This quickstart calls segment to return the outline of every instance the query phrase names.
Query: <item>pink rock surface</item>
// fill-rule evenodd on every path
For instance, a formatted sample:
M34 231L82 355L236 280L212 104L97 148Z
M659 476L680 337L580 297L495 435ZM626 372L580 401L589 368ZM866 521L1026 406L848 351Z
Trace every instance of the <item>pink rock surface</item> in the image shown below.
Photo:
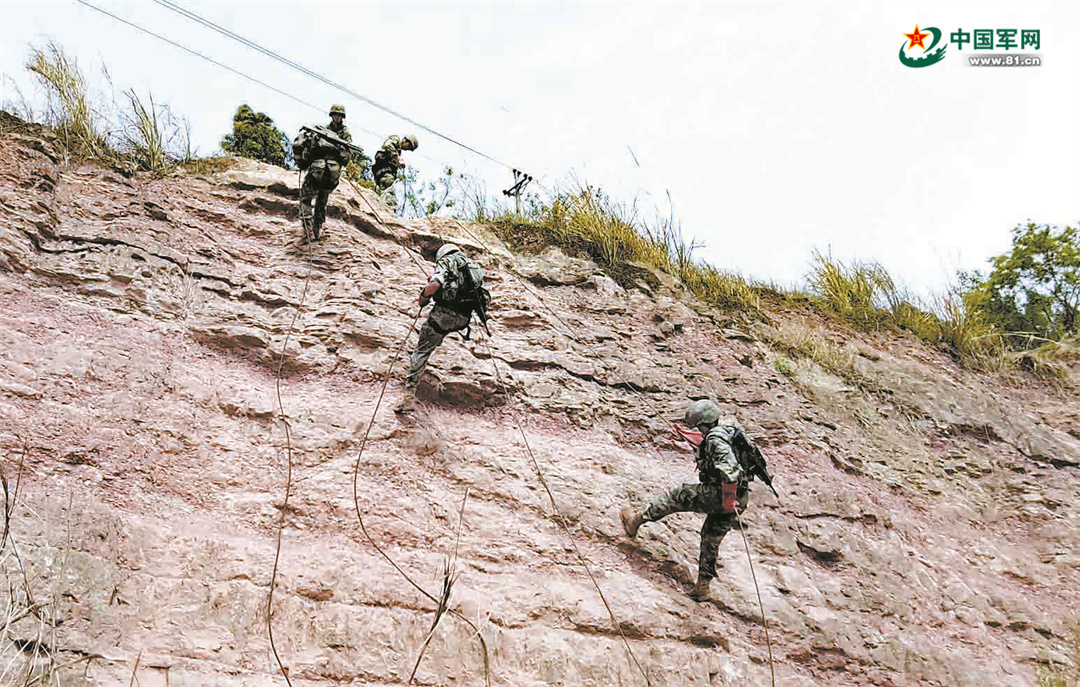
M212 177L125 178L94 166L70 167L39 137L0 136L0 449L12 507L2 562L12 610L39 603L36 612L6 625L0 665L85 660L58 672L63 685L150 685L231 687L285 684L271 651L266 614L279 522L285 510L273 611L274 643L294 685L404 685L432 623L434 605L387 563L360 531L352 490L370 536L416 581L437 597L444 563L457 553L451 607L477 626L487 646L491 685L644 685L623 637L655 686L769 685L768 653L747 554L737 533L725 540L710 602L695 603L685 595L696 574L700 515L683 514L644 526L634 542L623 537L617 510L695 476L692 458L670 429L689 397L710 397L738 416L769 456L780 500L756 483L744 522L769 627L778 686L1033 685L1039 660L1064 658L1080 603L1080 445L1074 392L962 370L949 358L900 335L866 336L779 305L769 326L706 309L671 284L626 291L589 262L558 253L516 258L484 230L447 221L400 222L372 194L341 186L332 196L323 239L309 248L298 243L294 173L247 161ZM431 359L413 424L402 424L391 411L402 392L400 350L414 344L415 297L446 237L462 245L486 268L494 297L492 340L450 337ZM416 676L416 685L484 685L483 649L467 624L449 615L438 624ZM802 360L788 378L776 372L786 326L809 326L850 345L859 384ZM573 538L561 528L526 449L525 437ZM393 360L389 383L362 457L358 448ZM575 543L610 605L616 625L574 552ZM286 510L286 421L290 430L292 490ZM284 360L278 409L274 373Z

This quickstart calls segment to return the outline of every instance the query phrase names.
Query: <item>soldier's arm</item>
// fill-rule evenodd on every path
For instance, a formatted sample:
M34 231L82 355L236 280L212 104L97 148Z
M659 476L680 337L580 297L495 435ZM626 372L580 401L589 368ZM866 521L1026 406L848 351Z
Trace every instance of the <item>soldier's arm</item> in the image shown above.
M442 286L447 280L447 274L449 267L448 263L445 259L436 263L436 268L428 283L421 293L419 301L421 306L425 305L430 299Z
M442 284L433 276L431 279L422 291L418 300L419 305L422 307L426 305L434 294L441 288Z

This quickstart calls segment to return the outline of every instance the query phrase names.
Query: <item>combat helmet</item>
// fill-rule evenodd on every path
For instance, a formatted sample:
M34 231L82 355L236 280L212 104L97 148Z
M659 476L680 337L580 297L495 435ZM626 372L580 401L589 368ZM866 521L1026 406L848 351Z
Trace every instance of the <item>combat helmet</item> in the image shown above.
M403 142L407 142L411 145L411 150L415 151L418 147L418 142L417 137L413 134L406 134L402 139Z
M454 252L460 252L460 248L456 245L451 243L447 243L442 246L438 251L436 255L436 261L440 260L447 255Z
M687 409L684 416L684 423L689 427L697 427L701 425L711 425L717 422L721 415L720 409L714 402L707 400L698 400L690 404Z
M340 104L335 104L330 108L329 115L339 114L344 118L346 115L345 107Z

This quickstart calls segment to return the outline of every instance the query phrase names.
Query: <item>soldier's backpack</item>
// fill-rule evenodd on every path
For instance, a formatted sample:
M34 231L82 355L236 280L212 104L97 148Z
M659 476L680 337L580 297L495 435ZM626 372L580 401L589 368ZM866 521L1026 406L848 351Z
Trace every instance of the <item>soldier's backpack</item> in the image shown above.
M762 480L779 499L779 497L772 483L772 478L768 471L765 459L758 447L751 441L741 429L737 428L731 438L730 444L745 475L751 480L755 477Z
M464 255L457 253L452 256L456 263L453 279L436 293L436 301L470 318L475 312L486 332L490 335L487 327L489 306L491 297L489 289L484 285L484 274L482 269ZM468 341L471 331L470 326L466 326L464 337Z
M298 168L302 171L306 170L310 165L313 160L312 153L314 148L313 141L314 136L306 131L302 130L294 139L292 145L293 158Z
M348 151L342 151L341 147L326 138L302 129L293 142L293 156L298 168L303 171L309 167L314 160L328 158L337 159L344 164L349 158ZM328 133L333 134L330 130Z

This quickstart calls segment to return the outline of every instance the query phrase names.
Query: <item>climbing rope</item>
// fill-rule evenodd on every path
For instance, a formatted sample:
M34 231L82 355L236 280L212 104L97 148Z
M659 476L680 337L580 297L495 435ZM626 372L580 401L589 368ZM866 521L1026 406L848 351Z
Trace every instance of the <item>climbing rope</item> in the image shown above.
M366 529L359 501L358 489L359 469L363 454L391 377L392 368L403 351L422 314L422 307L417 313L406 335L391 359L371 417L361 441L354 466L353 481L353 499L355 511L362 534L375 550L413 587L425 597L436 604L437 614L439 609L449 613L469 626L480 643L481 646L486 686L490 687L490 665L488 647L478 627L458 610L445 608L446 600L431 594L422 587L407 573L392 558L375 540ZM412 258L414 263L426 274L427 270L425 266L418 262L416 255L401 242L395 233L386 226L379 214L352 180L347 179L355 191L365 203L378 222L394 239L397 244Z
M646 670L636 657L623 630L622 626L618 621L610 604L591 570L588 561L582 553L567 525L552 491L531 448L517 412L511 408L510 414L522 438L526 452L551 504L556 519L570 541L575 554L601 599L613 625L618 632L632 661L643 676L647 685L651 686L651 681ZM482 337L495 371L496 379L505 397L509 398L507 387L503 382L496 360L490 345L490 337Z
M353 481L353 499L355 511L361 531L373 548L416 590L435 604L437 609L444 607L441 598L430 594L396 563L393 559L375 540L366 529L359 501L358 486L359 472L362 456L375 421L388 384L391 378L391 373L421 315L422 310L417 314L404 339L391 360L371 417L361 441L354 466ZM490 666L487 645L478 627L460 612L455 609L448 609L447 612L466 623L472 630L480 642L482 649L486 684L490 686Z
M738 523L748 558L748 561L757 597L762 618L767 645L769 664L771 676L771 683L772 687L776 686L772 649L768 626L768 622L764 610L763 603L755 572L746 534L738 509L735 509L735 516Z
M267 628L272 653L287 684L292 687L290 678L277 649L273 631L272 619L273 611L273 597L279 565L282 537L289 499L291 495L293 459L291 441L291 428L284 409L281 393L281 376L288 345L295 323L303 309L312 270L312 238L305 227L305 234L308 264L304 277L300 301L291 321L282 348L275 376L275 392L279 412L284 428L286 440L286 480L284 497L277 529L274 560L267 601ZM298 189L300 200L298 204L302 205L302 172L298 171ZM300 215L303 223L303 213L301 208Z

